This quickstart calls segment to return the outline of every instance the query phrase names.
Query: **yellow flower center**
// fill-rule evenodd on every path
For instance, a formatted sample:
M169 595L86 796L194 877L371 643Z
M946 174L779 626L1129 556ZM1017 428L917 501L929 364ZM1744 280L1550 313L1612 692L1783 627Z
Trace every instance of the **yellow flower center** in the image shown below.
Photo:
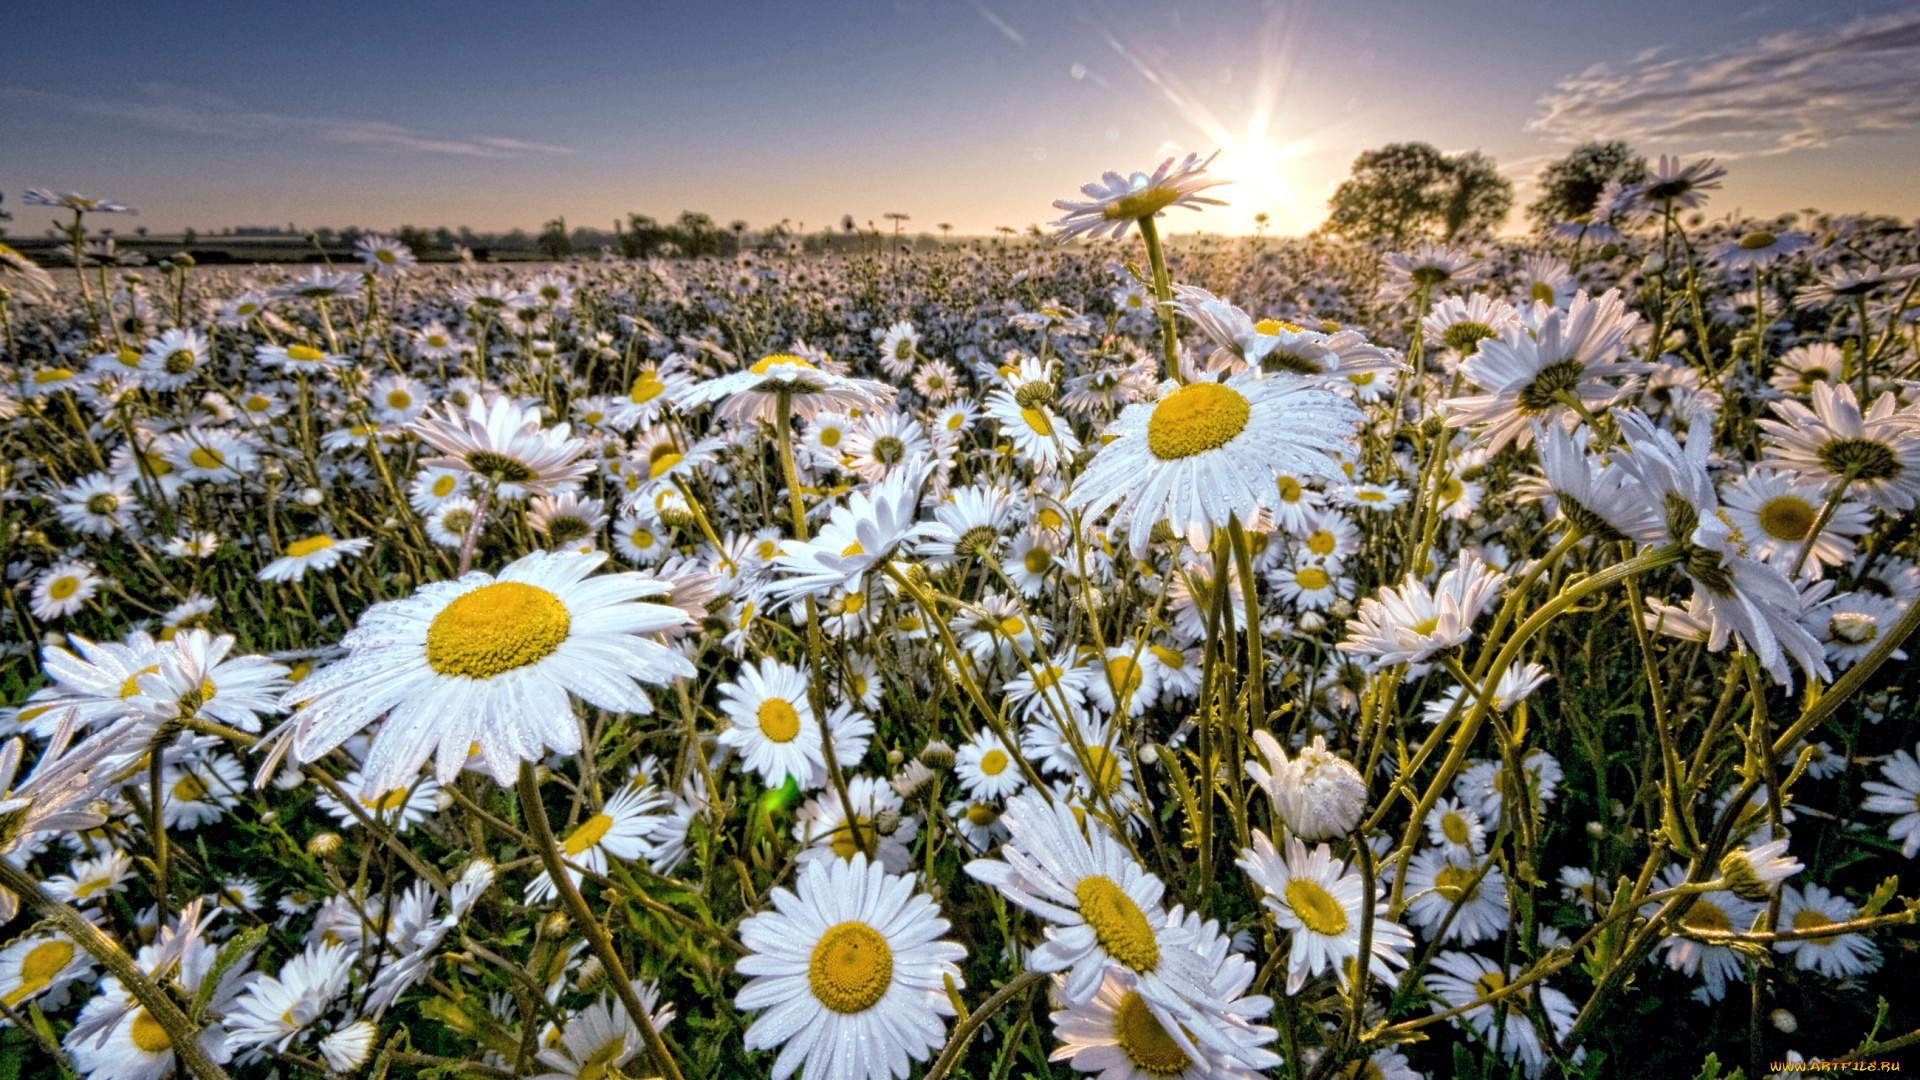
M1555 299L1555 292L1551 285L1545 282L1535 282L1530 289L1530 295L1533 300L1551 304Z
M359 799L362 805L378 813L391 812L404 806L408 799L408 790L404 788L396 788L371 799L363 796Z
M131 1040L138 1049L148 1054L157 1054L172 1051L172 1044L164 1028L150 1014L146 1009L142 1007L130 1025Z
M1123 696L1136 692L1140 688L1143 676L1139 667L1130 656L1115 656L1106 662L1107 675L1117 696Z
M757 711L758 724L763 735L772 742L784 744L792 741L799 733L800 723L796 708L784 699L770 698L761 704Z
M1743 250L1754 251L1764 250L1774 245L1777 239L1774 233L1766 231L1757 231L1743 236L1738 243Z
M1782 495L1769 500L1762 506L1757 515L1760 526L1770 536L1781 541L1800 541L1805 539L1817 518L1818 511L1803 499L1789 495Z
M1307 548L1314 554L1320 556L1330 555L1335 549L1337 545L1337 540L1333 533L1327 530L1321 529L1310 534L1307 539Z
M633 382L630 392L630 401L635 404L644 404L659 396L665 389L664 383L660 380L656 372L647 371L640 374Z
M457 485L457 479L452 473L436 478L430 490L436 497L444 498L452 494Z
M1327 588L1331 583L1331 577L1320 567L1308 566L1296 571L1295 582L1303 591L1316 591Z
M224 456L217 450L205 447L196 447L189 455L189 459L195 466L205 469L215 469L224 466Z
M197 775L189 774L177 781L171 790L172 797L179 802L196 802L205 798L209 792L208 784Z
M1116 1009L1113 1020L1115 1041L1136 1071L1158 1079L1182 1075L1192 1064L1191 1060L1151 1011L1141 996L1136 991L1127 991Z
M253 413L260 413L268 411L272 405L271 399L262 394L256 394L249 396L244 403L246 410Z
M1449 902L1456 902L1464 899L1468 901L1476 899L1478 895L1477 874L1470 868L1447 865L1436 873L1434 891Z
M629 540L636 549L643 551L650 549L655 541L654 535L648 530L641 528L633 531L629 536Z
M848 558L864 554L864 547L856 540L845 547L840 553L841 557Z
M616 1036L598 1048L581 1063L577 1075L577 1080L606 1080L613 1068L613 1064L626 1050L626 1037Z
M833 831L829 845L831 849L838 858L849 861L862 850L860 839L874 835L874 828L868 816L856 813L852 818L853 825L843 825Z
M553 593L532 585L508 581L487 585L454 599L434 618L427 632L427 659L436 674L485 680L542 661L568 639L571 622L567 608Z
M605 836L614 824L614 820L604 812L593 815L569 834L563 842L563 850L569 858L576 857L596 846Z
M992 805L984 803L975 803L969 805L966 811L967 821L972 825L979 828L989 827L999 820L999 814Z
M1174 188L1150 187L1144 190L1125 196L1103 208L1102 215L1108 221L1145 219L1153 216L1172 204L1181 196Z
M287 357L291 360L311 363L320 361L325 357L321 351L306 345L295 344L287 348Z
M1450 503L1458 500L1465 492L1464 483L1457 478L1447 477L1440 485L1438 495L1443 503Z
M119 695L122 700L133 697L141 692L137 679L140 675L158 672L158 665L152 665L135 672L124 682Z
M312 537L292 542L286 546L285 553L288 557L303 558L332 547L335 543L331 537L323 535L317 535Z
M1384 502L1386 499L1386 493L1376 490L1363 490L1356 493L1354 497L1360 501L1373 502Z
M1044 547L1036 546L1027 551L1023 557L1022 561L1028 573L1036 575L1047 573L1053 562L1052 553Z
M1250 404L1241 393L1218 383L1201 382L1189 384L1173 392L1156 405L1148 424L1148 445L1159 460L1176 460L1189 457L1224 446L1244 430L1250 417Z
M1449 812L1442 815L1441 826L1442 832L1449 842L1456 845L1466 845L1470 839L1470 830L1467 823L1463 817L1457 813Z
M1010 637L1014 637L1024 634L1026 630L1026 623L1017 616L1007 616L999 621L998 628L1003 635Z
M1496 971L1482 975L1475 983L1477 992L1476 997L1487 997L1506 988L1508 980L1504 973ZM1514 995L1502 1000L1510 1015L1522 1015L1518 1001L1520 995Z
M394 390L385 395L388 406L395 409L405 409L411 406L411 396L403 390Z
M1265 318L1258 321L1255 326L1255 332L1262 335L1273 336L1285 332L1297 334L1303 332L1304 328L1291 322L1269 318Z
M1092 792L1095 796L1110 795L1117 790L1121 778L1119 757L1107 751L1104 747L1089 745L1087 751L1089 780Z
M1094 932L1099 945L1108 955L1134 971L1146 973L1156 970L1160 956L1158 941L1144 912L1115 882L1105 876L1091 875L1081 880L1075 889L1081 917Z
M1029 428L1043 437L1051 437L1052 433L1051 423L1045 412L1040 409L1032 407L1022 407L1021 416Z
M80 583L78 577L67 576L56 579L49 587L48 592L49 597L54 600L65 600L74 595L78 590Z
M983 754L979 764L980 771L986 776L996 776L1002 774L1009 764L1009 756L1002 749L992 749Z
M1684 927L1695 930L1729 931L1733 929L1730 918L1720 907L1704 899L1699 899L1680 921Z
M811 954L808 970L810 987L815 997L830 1010L842 1014L861 1013L873 1007L884 995L892 982L893 970L892 953L884 937L870 926L857 921L848 921L829 928L821 937Z
M72 960L75 954L75 947L70 941L56 939L46 941L32 949L20 963L20 985L0 999L10 1007L15 1005L50 985L52 981Z
M1795 913L1792 920L1792 926L1795 931L1810 931L1834 925L1823 912L1806 908ZM1815 945L1822 946L1830 945L1841 935L1829 934L1804 939Z
M1165 666L1173 670L1181 670L1184 666L1186 658L1184 653L1177 650L1156 644L1148 646L1150 652Z
M803 358L788 354L773 354L763 358L751 366L750 371L755 375L765 375L771 367L778 365L789 365L813 371L814 366Z
M137 368L143 355L137 350L127 347L122 347L117 352L116 359L123 367L132 368Z
M822 446L830 449L838 446L844 434L840 428L829 425L822 427L819 433L819 441Z
M1331 937L1343 934L1348 927L1348 918L1344 909L1325 887L1312 880L1296 877L1289 881L1284 891L1285 900L1294 914L1307 929L1317 934Z
M32 379L36 385L49 385L65 381L72 378L74 374L73 370L62 368L53 368L37 371Z
M657 479L682 461L683 457L672 444L663 444L654 449L650 456L649 479Z
M1062 527L1065 522L1064 518L1058 510L1050 506L1042 508L1036 518L1043 527L1049 530L1056 530Z

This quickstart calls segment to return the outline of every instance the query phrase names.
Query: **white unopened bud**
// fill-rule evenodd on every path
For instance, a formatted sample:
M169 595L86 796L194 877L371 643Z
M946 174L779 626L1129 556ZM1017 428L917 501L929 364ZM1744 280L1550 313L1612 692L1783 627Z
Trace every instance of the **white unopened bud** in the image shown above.
M1277 814L1295 835L1310 842L1343 836L1351 832L1358 823L1367 799L1367 785L1357 769L1349 762L1326 749L1324 736L1316 735L1312 744L1302 749L1291 761L1279 743L1267 732L1256 732L1253 737L1267 765L1250 764L1247 771L1267 792Z
M1646 272L1656 274L1663 272L1667 264L1665 257L1661 254L1656 253L1651 255L1644 261L1643 266Z
M310 487L303 490L299 496L298 501L303 505L311 507L320 505L324 500L324 494L320 489Z
M1777 1030L1785 1034L1794 1034L1798 1028L1797 1017L1785 1008L1776 1008L1770 1015L1771 1021Z

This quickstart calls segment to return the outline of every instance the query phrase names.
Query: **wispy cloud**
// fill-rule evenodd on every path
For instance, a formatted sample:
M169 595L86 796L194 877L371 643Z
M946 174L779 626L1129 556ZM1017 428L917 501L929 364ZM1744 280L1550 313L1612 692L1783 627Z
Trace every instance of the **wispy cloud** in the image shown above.
M1540 101L1541 111L1527 127L1565 141L1622 138L1653 148L1676 146L1728 155L1778 153L1823 146L1856 136L1907 130L1920 125L1920 7L1892 14L1859 18L1828 30L1779 33L1727 51L1689 57L1643 54L1619 70L1602 63L1563 80Z
M1026 48L1028 44L1026 38L1002 18L983 4L976 2L973 6L984 19L1010 41L1020 48Z
M291 115L252 109L230 99L171 84L153 83L142 86L138 99L84 98L27 88L0 86L0 100L15 107L65 111L83 116L122 121L157 130L202 136L248 139L289 136L336 145L405 152L473 157L499 157L572 153L568 147L496 136L450 136L420 131L382 120Z

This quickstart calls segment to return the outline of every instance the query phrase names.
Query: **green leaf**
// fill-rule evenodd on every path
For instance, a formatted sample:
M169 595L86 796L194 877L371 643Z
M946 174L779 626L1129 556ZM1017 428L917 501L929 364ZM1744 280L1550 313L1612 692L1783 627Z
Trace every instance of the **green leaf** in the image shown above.
M1893 898L1899 886L1899 878L1897 874L1885 879L1874 891L1860 909L1857 918L1867 918L1877 916Z
M1453 1048L1454 1074L1455 1080L1482 1080L1482 1073L1478 1063L1464 1043L1456 1043Z
M1717 1080L1720 1074L1720 1066L1716 1054L1710 1052L1706 1057L1700 1071L1693 1080Z
M189 1017L197 1024L201 1023L204 1010L223 977L231 968L247 959L258 949L269 933L269 927L263 925L252 927L240 933L225 943L212 966L202 979Z

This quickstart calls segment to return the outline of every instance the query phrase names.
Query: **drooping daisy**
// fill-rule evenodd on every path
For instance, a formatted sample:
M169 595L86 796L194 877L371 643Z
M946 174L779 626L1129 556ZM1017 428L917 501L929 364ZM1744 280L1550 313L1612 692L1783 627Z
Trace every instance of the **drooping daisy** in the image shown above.
M773 908L742 921L739 938L750 952L735 967L750 979L734 1001L743 1010L767 1009L746 1031L745 1046L751 1050L780 1049L772 1068L772 1080L785 1080L804 1064L806 1076L877 1080L906 1077L912 1060L924 1060L945 1041L944 1016L953 1015L945 985L965 986L957 964L967 953L963 946L939 939L949 926L932 900L914 891L911 879L892 876L857 853L851 861L829 860L801 867L794 891L776 887L771 894Z
M73 860L69 874L52 876L43 885L51 895L64 902L79 905L105 900L110 894L124 892L132 875L132 859L124 852L116 849L96 858ZM0 956L0 974L4 973L4 958Z
M686 613L667 605L632 602L665 591L664 585L628 572L588 577L607 559L603 553L535 552L506 567L497 577L476 571L456 581L428 583L408 598L373 605L341 642L350 654L296 686L283 705L300 710L268 738L291 750L299 762L313 761L387 712L365 761L366 784L381 792L403 786L437 750L436 778L445 784L458 774L476 743L487 770L501 783L511 783L521 761L578 751L581 736L568 693L610 711L649 714L653 706L639 684L695 674L687 659L644 636L687 623ZM282 750L276 749L264 767L273 768Z
M1261 903L1273 913L1277 924L1290 932L1287 993L1297 995L1308 977L1331 971L1339 975L1347 961L1358 959L1365 886L1359 872L1345 873L1345 863L1332 857L1330 846L1319 843L1311 853L1297 836L1286 836L1287 850L1284 857L1264 832L1254 831L1252 849L1243 850L1236 862L1265 893ZM1397 968L1407 967L1405 953L1412 948L1412 936L1405 928L1387 919L1385 901L1376 901L1368 971L1388 986L1397 985Z
M1506 1061L1520 1063L1529 1078L1539 1078L1550 1060L1526 1008L1531 989L1470 1009L1448 1022L1457 1027L1464 1023L1489 1044L1497 1042ZM1504 989L1520 974L1486 958L1465 952L1446 951L1433 958L1433 972L1424 979L1425 986L1439 999L1431 1006L1437 1012L1468 1005ZM1539 1003L1548 1020L1555 1040L1563 1039L1572 1029L1576 1012L1573 1002L1562 992L1540 984L1538 991Z
M396 833L402 834L437 811L441 792L441 785L430 776L418 777L406 786L383 792L369 790L364 783L364 776L357 770L349 772L338 784L342 792L359 805L362 814L385 825ZM316 796L315 803L337 820L343 827L351 829L360 826L361 816L335 798L331 792L323 789Z
M1350 833L1358 823L1366 802L1367 786L1359 771L1349 762L1326 749L1324 735L1318 735L1291 760L1277 740L1267 731L1254 731L1253 740L1262 760L1246 762L1246 773L1269 797L1275 813L1293 834L1309 841L1330 839Z
M542 428L538 411L522 408L509 398L474 396L464 413L449 403L443 416L429 412L407 428L444 455L425 459L422 465L464 472L494 481L496 497L513 502L581 482L591 471L591 462L582 458L586 441L571 436L570 425L563 423L552 429Z
M1776 951L1794 956L1797 967L1804 971L1816 971L1830 978L1844 978L1877 970L1881 963L1880 950L1866 935L1854 933L1841 933L1775 942ZM1778 930L1782 932L1808 932L1856 918L1856 909L1848 899L1810 882L1803 890L1788 886L1783 892Z
M822 412L852 412L870 410L893 399L896 389L880 382L832 374L805 357L788 353L777 353L763 357L746 368L693 385L681 393L677 405L688 412L708 404L716 404L716 419L737 421L758 420L773 421L777 402L786 397L792 415L806 421Z
M337 565L346 557L360 554L372 545L372 541L364 537L339 540L322 533L289 542L285 547L281 556L269 563L258 572L259 579L265 581L299 582L309 570L327 570Z
M1346 399L1292 377L1240 375L1221 382L1196 382L1174 389L1156 403L1129 405L1106 430L1107 441L1067 498L1067 506L1095 515L1118 503L1113 526L1128 529L1134 558L1144 557L1154 526L1163 521L1198 549L1206 549L1212 529L1225 527L1232 516L1245 524L1276 501L1279 477L1336 475L1332 455L1350 448L1352 432L1361 418L1357 408Z
M35 580L30 599L30 607L35 618L45 621L63 618L78 611L105 583L88 563L70 560L56 564L45 571Z
M1060 229L1057 238L1062 243L1083 235L1090 239L1123 236L1129 225L1147 219L1164 216L1164 210L1175 206L1198 210L1204 205L1226 205L1223 201L1199 195L1200 191L1230 182L1209 177L1206 172L1217 153L1202 161L1197 153L1191 153L1176 166L1174 157L1166 158L1153 173L1135 172L1128 177L1112 171L1102 174L1101 183L1083 185L1082 190L1088 201L1055 200L1052 205L1066 214L1050 225Z
M631 860L641 857L655 821L667 808L667 794L651 782L629 783L607 799L598 811L589 815L560 841L561 854L570 865L566 872L577 889L585 876L574 865L599 875L606 872L608 855L624 860ZM558 895L549 874L544 870L526 886L525 897L529 904L544 902Z
M1467 641L1474 619L1497 594L1507 575L1489 568L1473 552L1464 552L1458 565L1443 574L1431 592L1423 582L1410 575L1400 588L1383 588L1378 598L1363 598L1357 617L1349 623L1349 638L1336 646L1341 651L1378 657L1381 664L1420 662L1440 650Z

